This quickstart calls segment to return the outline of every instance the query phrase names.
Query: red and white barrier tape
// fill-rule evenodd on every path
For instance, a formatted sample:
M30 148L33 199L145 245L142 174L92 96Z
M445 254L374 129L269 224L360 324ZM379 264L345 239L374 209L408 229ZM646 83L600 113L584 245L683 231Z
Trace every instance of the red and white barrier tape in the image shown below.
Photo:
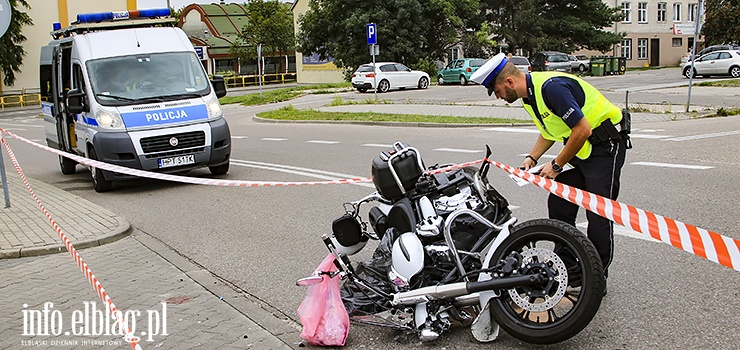
M22 137L9 131L0 128L0 134L5 133L19 140L34 146L64 157L70 158L81 164L94 167L105 170L140 177L184 183L203 185L241 187L266 187L320 185L365 183L372 182L372 178L356 178L320 181L283 182L265 181L226 180L197 178L152 172L136 169L124 167L87 158L42 145ZM432 171L431 173L437 173L456 169L481 163L483 160L476 161L453 165Z
M123 315L117 308L105 289L89 267L82 258L66 235L63 231L51 216L39 199L30 185L6 140L0 134L0 142L2 142L16 170L19 174L26 187L58 235L84 275L95 290L98 296L107 308L120 328L126 332L125 339L130 345L132 349L138 350L142 349L138 342L139 338L134 335L123 320Z
M735 239L710 231L631 206L536 175L527 172L498 162L485 159L495 166L513 175L523 179L560 197L611 220L616 223L693 254L740 272L740 240Z
M740 241L729 237L637 208L529 173L489 159L482 159L430 171L432 174L478 164L487 161L495 166L584 208L624 226L681 249L727 267L740 271ZM289 186L360 183L372 182L372 178L357 178L326 181L300 182L244 181L205 179L163 174L128 168L92 160L35 143L1 128L0 133L4 132L17 139L61 156L69 157L81 164L135 176L186 183L205 185L246 187L267 186Z

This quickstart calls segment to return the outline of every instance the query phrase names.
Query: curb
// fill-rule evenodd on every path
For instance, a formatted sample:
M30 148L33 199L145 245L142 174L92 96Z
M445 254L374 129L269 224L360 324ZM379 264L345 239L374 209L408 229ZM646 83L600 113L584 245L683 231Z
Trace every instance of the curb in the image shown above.
M116 241L131 235L133 230L130 224L119 216L112 216L120 223L117 229L110 233L94 239L85 240L78 242L71 242L78 251L87 248L99 246ZM5 259L40 256L66 252L68 252L64 244L54 244L41 247L34 247L14 249L0 249L0 259Z
M345 124L362 125L389 126L412 127L449 128L480 127L507 127L530 126L534 125L534 122L516 123L497 123L475 124L434 123L424 122L415 123L413 122L394 122L384 121L380 122L364 121L311 120L280 120L263 118L255 116L252 116L252 120L256 122L267 123L284 123L307 124Z

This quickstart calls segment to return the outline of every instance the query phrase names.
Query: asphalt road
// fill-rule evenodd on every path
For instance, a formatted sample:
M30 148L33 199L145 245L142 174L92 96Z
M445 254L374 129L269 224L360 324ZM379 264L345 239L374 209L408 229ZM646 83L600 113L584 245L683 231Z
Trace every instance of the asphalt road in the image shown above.
M305 289L293 286L295 280L310 273L327 253L319 237L330 230L331 221L343 213L342 203L360 198L374 189L359 185L336 185L289 187L233 188L187 185L145 180L117 184L114 192L101 194L93 192L88 172L79 166L75 175L64 176L59 172L56 156L11 139L11 145L28 178L36 178L94 202L127 218L134 227L157 237L187 257L254 296L279 315L297 320L295 311L305 295ZM524 348L589 349L733 349L740 345L740 305L740 273L661 243L635 238L633 233L621 229L615 240L615 261L610 269L609 293L592 323L576 337L555 346L531 346L503 333L493 346L475 342L467 329L459 328L426 347L431 349ZM386 146L399 139L420 149L426 164L463 162L482 158L485 144L492 146L494 160L517 166L534 141L536 134L484 128L424 128L323 124L287 124L257 123L250 118L255 113L275 106L224 107L233 137L232 167L228 174L220 178L238 180L295 181L370 176L371 160ZM635 139L624 169L619 201L738 239L736 208L740 207L740 194L735 177L739 164L736 148L740 134L740 117L634 124L641 133L656 135L652 138ZM494 169L488 178L514 207L514 214L522 221L546 216L546 192L533 186L518 187L502 172ZM412 349L421 346L416 338L406 339L395 332L374 327L352 325L347 349ZM427 98L459 102L458 94L467 95L471 101L488 99L481 87L442 86L423 91L397 91L385 95L394 99ZM42 142L41 120L31 114L4 115L0 122L18 134ZM332 95L319 95L292 101L297 107L319 106L332 100ZM190 176L210 177L207 170L191 171ZM357 261L369 258L370 248L355 256ZM368 94L344 93L345 98L366 98Z

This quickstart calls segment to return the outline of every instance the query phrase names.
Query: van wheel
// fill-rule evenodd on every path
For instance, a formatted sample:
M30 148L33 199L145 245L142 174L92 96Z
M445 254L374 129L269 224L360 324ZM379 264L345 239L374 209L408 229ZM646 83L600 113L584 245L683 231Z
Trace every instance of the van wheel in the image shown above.
M62 174L66 175L70 175L75 173L76 172L76 168L77 162L69 158L59 155L59 161L60 167Z
M227 173L228 172L230 163L229 162L225 163L225 164L217 166L209 167L210 172L214 175L223 175Z
M112 181L105 180L104 174L104 170L91 166L91 174L95 191L100 193L110 191L112 188ZM94 148L91 148L89 155L90 159L99 160Z

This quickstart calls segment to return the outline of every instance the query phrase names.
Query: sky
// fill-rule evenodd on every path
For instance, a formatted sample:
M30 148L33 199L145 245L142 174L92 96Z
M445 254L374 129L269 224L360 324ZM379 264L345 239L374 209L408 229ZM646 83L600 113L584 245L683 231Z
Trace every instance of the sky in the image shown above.
M219 3L220 0L137 0L137 6L139 9L160 8L166 8L169 2L169 6L177 10L181 9L190 4L196 3L203 4ZM238 3L242 4L247 2L247 0L225 0L224 3Z

